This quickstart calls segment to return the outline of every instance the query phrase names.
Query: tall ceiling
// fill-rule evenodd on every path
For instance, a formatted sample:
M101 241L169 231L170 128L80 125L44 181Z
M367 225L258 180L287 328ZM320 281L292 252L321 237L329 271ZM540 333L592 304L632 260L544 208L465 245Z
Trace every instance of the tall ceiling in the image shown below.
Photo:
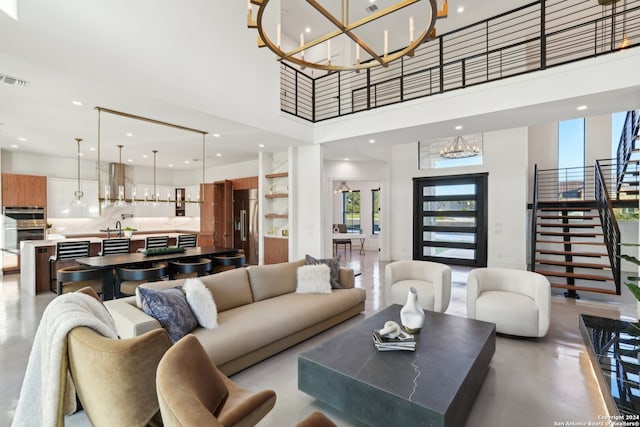
M51 156L74 157L76 153L75 137L83 138L81 149L86 160L96 158L99 134L101 158L106 161L122 161L137 165L151 166L153 161L152 150L157 150L158 167L173 167L177 169L200 169L203 156L202 134L144 122L104 113L99 116L95 107L103 107L207 132L204 143L206 164L212 166L255 159L259 151L281 151L290 145L313 144L313 125L279 113L278 64L269 52L255 48L255 32L246 28L246 3L236 0L108 0L18 0L18 21L0 11L0 74L28 81L26 88L0 83L0 149L12 152L30 152ZM501 0L490 2L449 0L449 17L436 23L440 34L530 2L525 0ZM338 150L328 146L327 154L336 158L346 157L351 149L355 158L362 148L343 143ZM289 21L300 13L301 0L280 0ZM306 26L318 27L318 16L313 14L308 18L301 17L297 20ZM81 107L71 101L82 101Z

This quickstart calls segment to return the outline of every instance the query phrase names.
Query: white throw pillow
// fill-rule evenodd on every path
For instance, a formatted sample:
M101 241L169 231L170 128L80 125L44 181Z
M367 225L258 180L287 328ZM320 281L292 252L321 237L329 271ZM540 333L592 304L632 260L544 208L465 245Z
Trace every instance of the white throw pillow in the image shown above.
M296 293L305 294L313 294L317 293L322 294L331 294L330 269L326 264L319 264L317 265L308 265L302 266L297 269L297 284Z
M187 301L199 324L206 329L214 329L218 327L217 318L217 308L211 292L203 283L200 279L194 278L190 278L185 281L183 287Z

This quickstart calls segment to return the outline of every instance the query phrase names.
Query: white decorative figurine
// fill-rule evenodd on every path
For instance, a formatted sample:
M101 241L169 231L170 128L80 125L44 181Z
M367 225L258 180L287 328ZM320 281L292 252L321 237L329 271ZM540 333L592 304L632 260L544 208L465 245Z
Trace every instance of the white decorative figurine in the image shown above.
M407 332L411 334L419 333L424 323L425 317L424 311L419 305L417 292L415 288L411 287L409 290L406 304L401 308L400 316L403 329Z

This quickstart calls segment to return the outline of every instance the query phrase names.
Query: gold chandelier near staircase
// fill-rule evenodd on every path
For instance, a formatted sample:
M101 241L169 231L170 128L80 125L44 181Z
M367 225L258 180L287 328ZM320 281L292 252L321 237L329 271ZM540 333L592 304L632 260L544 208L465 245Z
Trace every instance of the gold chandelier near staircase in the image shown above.
M305 34L310 33L310 29L300 28L299 39L296 25L305 25L305 16L296 16L284 26L282 20L286 15L286 11L279 11L277 19L268 19L264 15L270 0L248 0L247 24L249 28L256 28L258 32L258 47L266 47L275 53L279 61L286 61L296 64L302 68L310 68L331 71L358 70L380 66L386 67L389 63L405 56L413 56L417 47L427 40L436 37L435 22L437 18L445 18L448 14L447 0L442 0L442 7L438 11L437 0L402 0L380 9L373 2L367 7L350 10L350 0L341 0L339 10L326 1L305 0L312 10L308 10L325 18L331 25L327 31L320 30L321 34L313 35L313 40L305 41ZM416 23L422 31L416 34ZM341 59L340 63L335 59L338 55ZM257 9L254 17L254 5Z

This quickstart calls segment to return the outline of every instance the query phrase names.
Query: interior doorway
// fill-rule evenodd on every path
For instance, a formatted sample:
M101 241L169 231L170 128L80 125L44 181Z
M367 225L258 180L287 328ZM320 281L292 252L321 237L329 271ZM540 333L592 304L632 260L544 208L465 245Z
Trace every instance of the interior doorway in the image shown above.
M347 256L353 253L364 254L371 251L380 252L380 241L383 230L381 224L382 206L381 201L384 196L379 180L353 180L333 179L332 185L331 222L327 225L330 227L329 232L333 234L334 225L345 224L346 234L353 235L350 246L339 245L337 249L332 243L332 250L335 255Z

